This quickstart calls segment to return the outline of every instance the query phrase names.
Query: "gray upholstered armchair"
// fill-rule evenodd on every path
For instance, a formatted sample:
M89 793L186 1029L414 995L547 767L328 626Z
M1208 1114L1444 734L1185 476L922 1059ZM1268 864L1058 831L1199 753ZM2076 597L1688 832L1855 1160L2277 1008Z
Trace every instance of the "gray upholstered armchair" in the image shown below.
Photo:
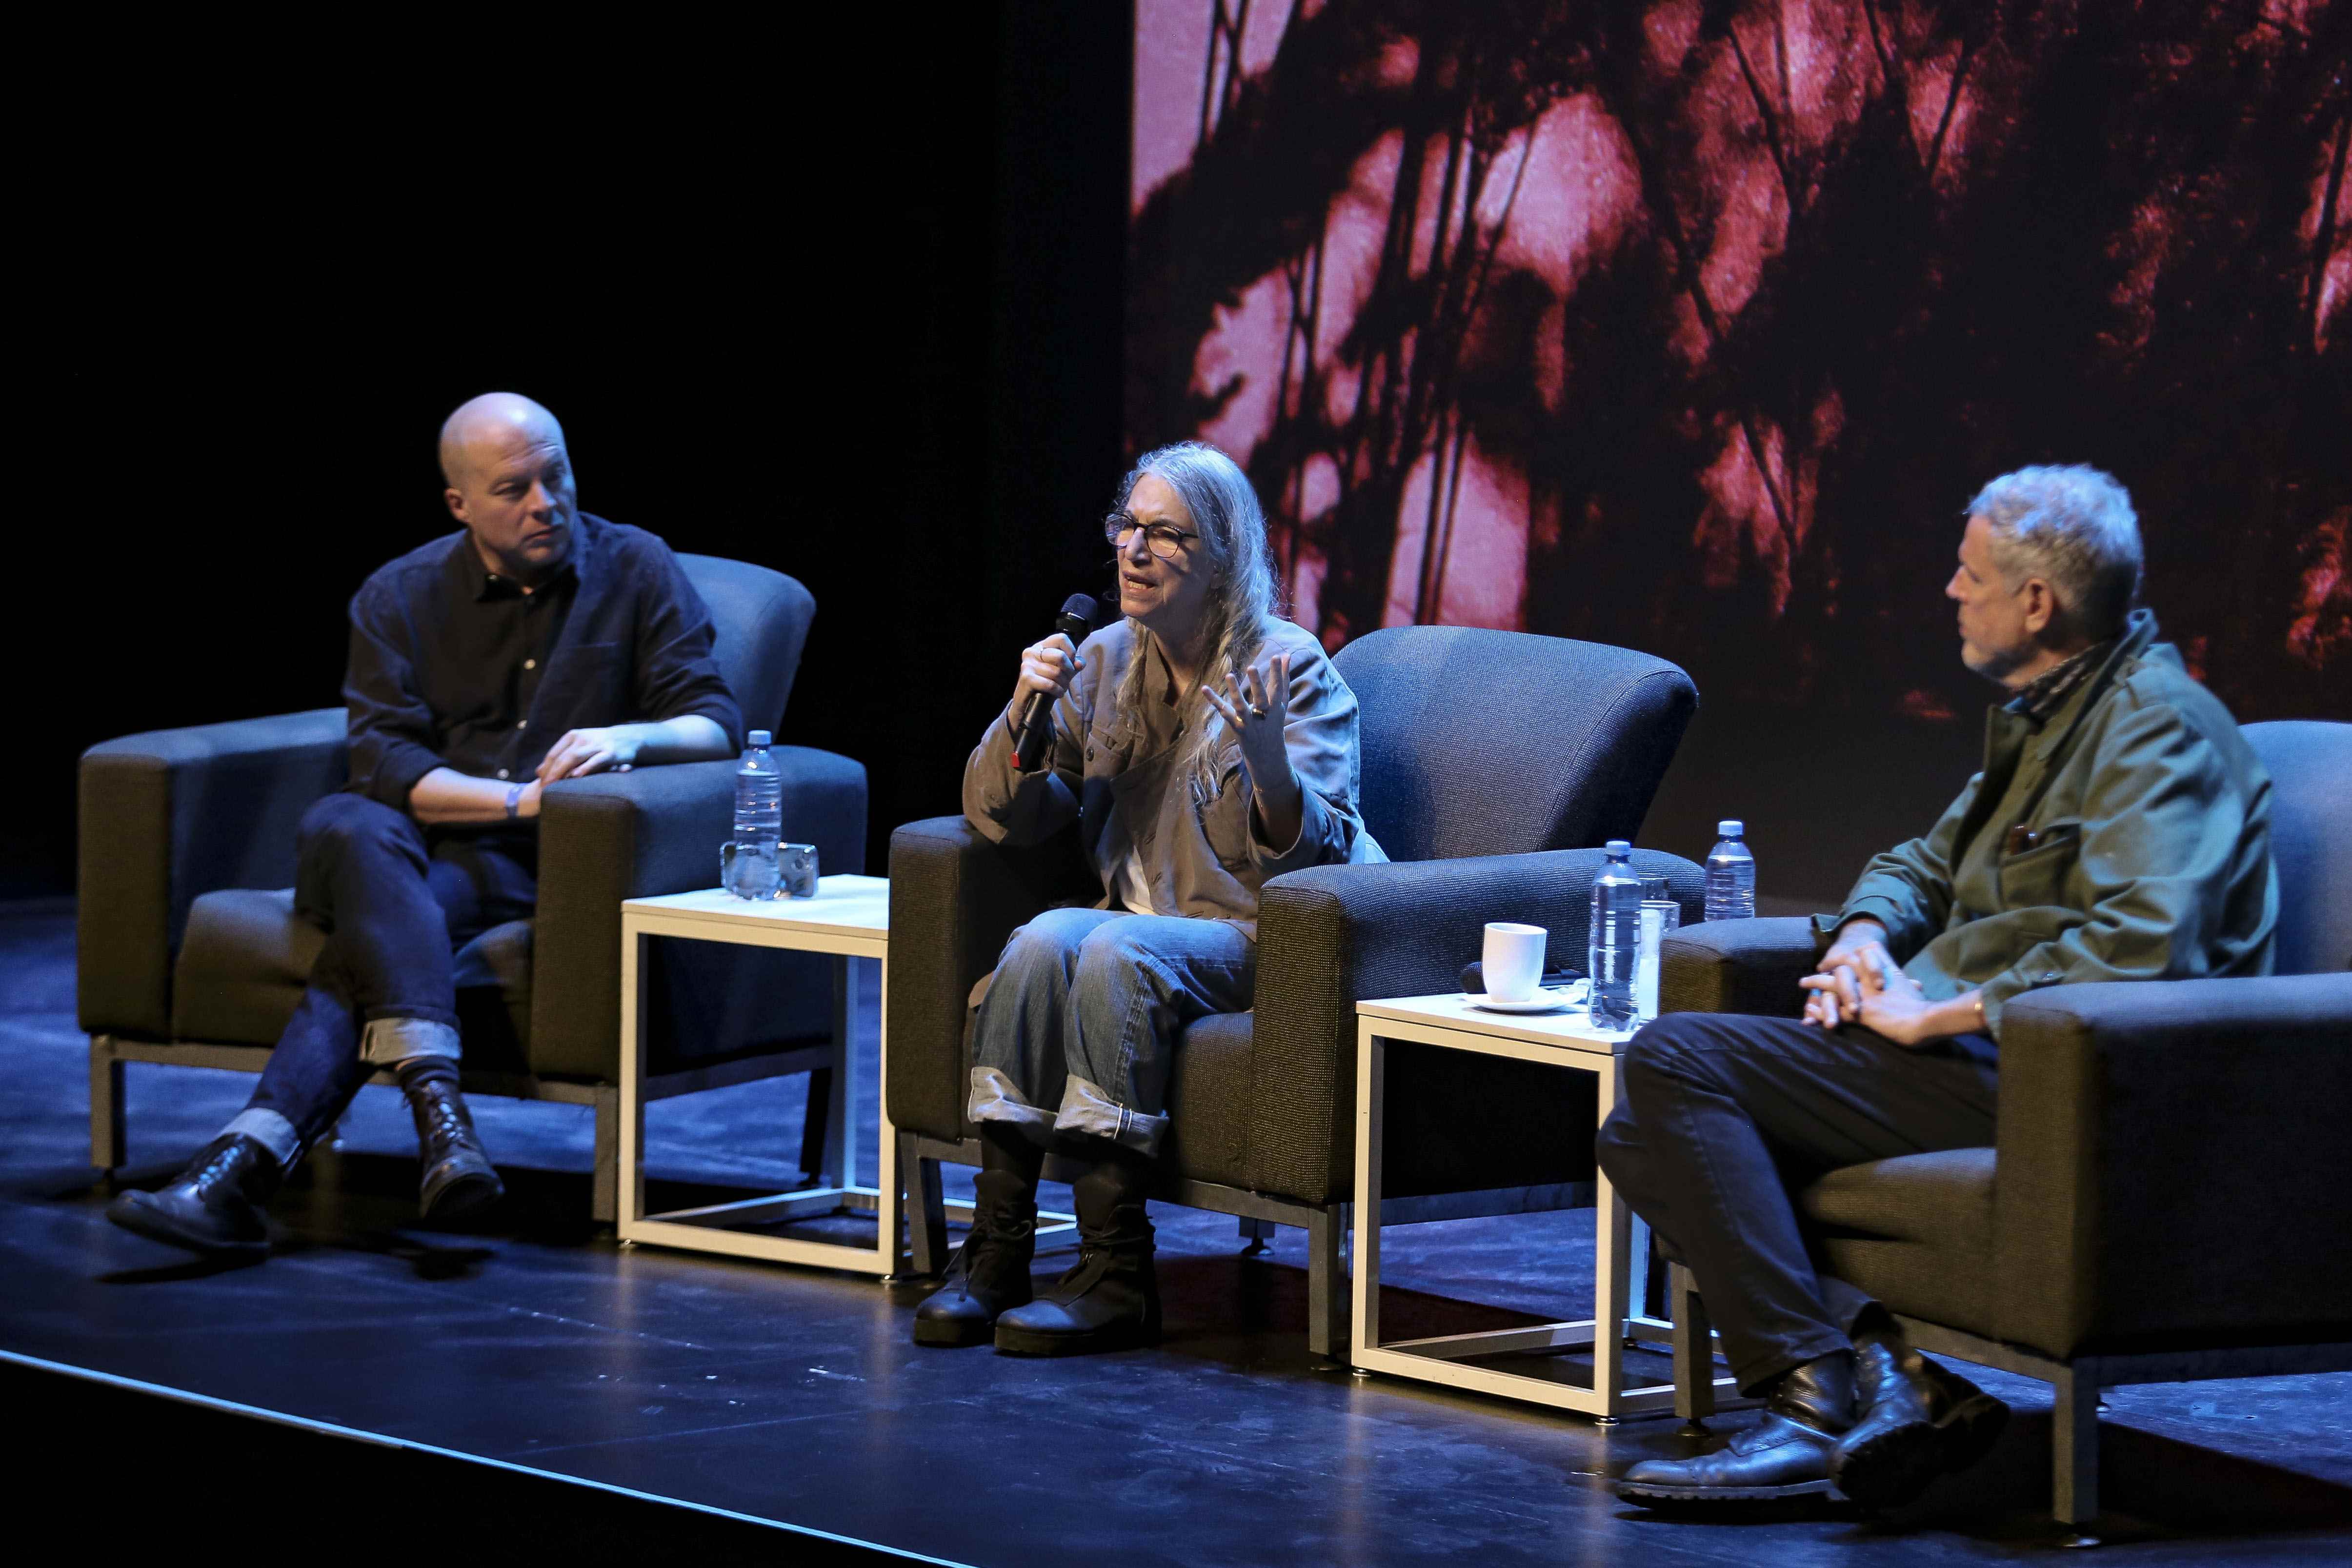
M2352 1368L2352 724L2273 721L2243 727L2273 779L2272 833L2282 898L2273 976L2056 986L2011 1000L2004 1014L1996 1146L1889 1159L1830 1173L1799 1195L1827 1268L1882 1300L1924 1349L2047 1381L2054 1386L2053 1507L2060 1522L2076 1526L2096 1516L2098 1391L2106 1385ZM1816 960L1809 921L1764 919L1685 928L1665 944L1664 1009L1794 1015L1797 980ZM1705 1308L1680 1268L1670 1289L1676 1327L1678 1411L1697 1417L1712 1409Z
M92 1163L110 1173L125 1163L124 1064L163 1062L259 1071L289 1017L324 938L293 909L296 826L306 807L345 780L345 714L335 708L121 738L86 752L79 774L79 1014L90 1040ZM617 1209L620 902L716 885L719 847L730 830L734 763L719 761L592 776L550 788L541 814L541 895L535 918L487 931L457 955L466 1089L595 1106L594 1218L610 1222ZM831 1071L831 974L823 957L680 942L656 955L648 1099L796 1071ZM679 562L714 617L717 659L751 726L772 727L784 710L815 605L799 582L759 565L684 554ZM867 788L862 765L828 752L787 746L773 751L784 774L784 836L817 844L825 871L862 870ZM803 1166L814 1169L831 1094L813 1079Z
M1452 990L1489 920L1530 921L1550 931L1550 964L1583 968L1589 885L1605 857L1591 846L1635 834L1697 702L1693 684L1674 664L1617 647L1498 631L1416 626L1374 632L1344 647L1335 661L1360 701L1364 818L1392 864L1326 866L1275 879L1263 891L1255 1010L1205 1018L1188 1028L1172 1073L1164 1199L1239 1216L1253 1235L1270 1223L1301 1226L1310 1234L1309 1346L1318 1355L1344 1354L1348 1308L1340 1253L1352 1184L1356 1001ZM1005 850L951 816L905 825L892 837L887 1107L901 1139L918 1273L938 1272L947 1258L939 1163L978 1163L977 1137L963 1117L969 1062L967 997L1017 926L1051 905L1097 901L1104 889L1066 834L1038 849ZM1590 1201L1595 1104L1589 1079L1492 1058L1431 1060L1402 1047L1391 1059L1384 1221L1432 1219ZM1689 861L1643 851L1641 868L1666 876L1695 917L1703 878Z

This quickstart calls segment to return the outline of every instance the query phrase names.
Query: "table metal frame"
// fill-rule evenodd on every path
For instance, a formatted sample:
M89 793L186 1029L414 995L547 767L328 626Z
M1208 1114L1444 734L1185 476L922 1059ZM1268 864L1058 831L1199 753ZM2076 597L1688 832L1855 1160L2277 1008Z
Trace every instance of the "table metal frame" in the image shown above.
M881 878L840 874L822 878L817 899L747 902L718 889L624 901L622 908L621 1085L618 1235L621 1240L887 1276L898 1273L904 1250L898 1144L881 1094L887 1061L887 994L888 882ZM639 983L649 942L657 938L709 941L833 955L832 1097L820 1184L813 1188L657 1214L646 1213L644 1058L648 995ZM855 1045L859 1003L851 963L861 959L882 966L880 1053L875 1092L878 1124L874 1185L855 1182L854 1139L860 1102ZM744 1233L732 1226L821 1216L845 1211L873 1214L877 1236L871 1247Z
M1473 1010L1462 993L1359 1003L1351 1365L1360 1369L1565 1409L1603 1419L1673 1410L1675 1394L1673 1383L1626 1388L1622 1356L1627 1339L1671 1343L1674 1327L1630 1300L1639 1289L1647 1231L1618 1198L1604 1172L1595 1171L1594 1316L1583 1320L1383 1342L1380 1330L1381 1197L1386 1046L1398 1041L1545 1064L1594 1075L1599 1118L1605 1120L1616 1100L1619 1056L1632 1035L1593 1030L1582 1011L1549 1015L1499 1015ZM1591 1388L1465 1363L1497 1354L1584 1347L1594 1352ZM1737 1394L1729 1377L1717 1377L1714 1385Z

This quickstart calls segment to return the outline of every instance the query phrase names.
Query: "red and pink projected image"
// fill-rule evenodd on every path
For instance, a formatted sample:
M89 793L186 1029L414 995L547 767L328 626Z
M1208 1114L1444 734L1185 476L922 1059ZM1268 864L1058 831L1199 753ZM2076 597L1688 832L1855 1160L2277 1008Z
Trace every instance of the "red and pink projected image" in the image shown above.
M1965 500L1985 479L2032 461L2095 462L2134 491L2149 550L2147 597L2167 631L2242 716L2352 714L2352 433L2344 310L2352 281L2344 1L2084 6L1845 0L1693 0L1606 5L1556 0L1136 0L1127 425L1134 447L1199 435L1241 458L1267 502L1295 616L1333 646L1377 626L1438 621L1520 628L1643 647L1684 662L1708 694L1944 719L1961 687L1942 600Z

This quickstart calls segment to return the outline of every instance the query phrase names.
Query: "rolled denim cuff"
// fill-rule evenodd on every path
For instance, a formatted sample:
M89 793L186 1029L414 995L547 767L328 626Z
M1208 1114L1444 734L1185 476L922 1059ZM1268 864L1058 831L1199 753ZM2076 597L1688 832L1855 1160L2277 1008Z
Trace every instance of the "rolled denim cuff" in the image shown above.
M277 1110L263 1108L243 1110L223 1128L222 1136L240 1135L251 1138L269 1152L282 1171L290 1169L297 1162L301 1152L301 1141L294 1125Z
M998 1121L1015 1125L1030 1137L1041 1142L1045 1142L1054 1125L1054 1116L1028 1100L1004 1073L995 1068L974 1066L971 1070L967 1118L974 1122Z
M375 1068L391 1068L412 1058L438 1057L457 1059L461 1055L459 1034L452 1025L437 1020L408 1016L373 1018L364 1025L360 1053L362 1061Z
M1064 1099L1052 1124L1055 1131L1105 1138L1148 1155L1155 1155L1169 1126L1168 1116L1146 1114L1117 1103L1098 1086L1074 1074L1066 1079Z

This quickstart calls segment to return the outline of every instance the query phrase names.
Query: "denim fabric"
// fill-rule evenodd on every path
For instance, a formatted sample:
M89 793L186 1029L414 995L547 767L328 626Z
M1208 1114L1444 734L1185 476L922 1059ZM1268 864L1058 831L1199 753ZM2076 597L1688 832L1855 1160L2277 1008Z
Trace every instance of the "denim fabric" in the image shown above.
M355 794L326 796L310 806L299 827L297 908L329 932L307 988L244 1113L231 1125L278 1151L288 1135L259 1112L272 1113L290 1131L297 1156L328 1131L373 1070L412 1057L458 1054L453 952L484 930L531 914L536 895L536 841L527 829L430 833L406 815Z
M1165 1134L1164 1096L1176 1042L1185 1026L1200 1016L1248 1009L1254 990L1255 944L1231 923L1202 919L1137 915L1106 910L1063 909L1047 911L1015 931L1004 950L976 1018L969 1113L972 1121L1011 1122L1041 1140L1057 1131L1108 1138L1147 1154L1156 1153Z
M1853 1024L1832 1033L1787 1018L1688 1013L1664 1016L1634 1037L1622 1058L1620 1100L1597 1137L1597 1159L1622 1196L1692 1268L1740 1386L1752 1391L1801 1363L1850 1348L1851 1332L1871 1299L1844 1282L1820 1277L1790 1194L1832 1169L1898 1156L1992 1143L1999 1068L1993 1041L1976 1034L1906 1049Z

